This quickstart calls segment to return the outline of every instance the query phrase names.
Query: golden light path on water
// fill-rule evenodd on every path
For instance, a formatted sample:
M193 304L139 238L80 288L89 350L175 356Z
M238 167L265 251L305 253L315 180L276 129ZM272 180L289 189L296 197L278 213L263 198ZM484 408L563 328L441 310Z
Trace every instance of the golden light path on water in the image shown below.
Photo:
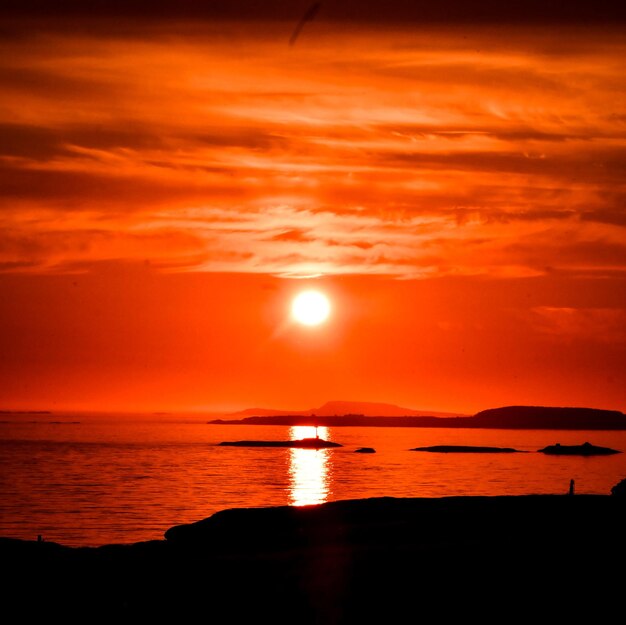
M323 503L327 499L329 488L329 449L312 449L290 448L289 465L290 497L290 505L300 506ZM328 435L327 427L320 427L316 428L312 426L292 426L290 430L290 439L295 440L305 438L311 438L317 435L321 438L327 439Z

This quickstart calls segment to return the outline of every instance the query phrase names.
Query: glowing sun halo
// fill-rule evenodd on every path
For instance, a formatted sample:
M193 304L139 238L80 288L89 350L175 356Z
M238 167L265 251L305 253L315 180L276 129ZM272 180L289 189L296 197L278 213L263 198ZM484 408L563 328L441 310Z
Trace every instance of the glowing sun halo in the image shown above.
M291 309L292 316L298 323L309 326L315 326L324 322L328 317L330 313L331 307L329 299L321 292L314 290L308 290L300 293L293 299Z

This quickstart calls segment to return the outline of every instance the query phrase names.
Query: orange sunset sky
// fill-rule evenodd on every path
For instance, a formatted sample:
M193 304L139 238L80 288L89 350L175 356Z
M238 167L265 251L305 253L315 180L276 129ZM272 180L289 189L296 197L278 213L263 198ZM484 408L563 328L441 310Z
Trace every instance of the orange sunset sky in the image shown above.
M335 399L390 402L411 408L464 413L509 404L570 405L626 410L626 11L607 2L511 2L442 0L427 8L418 2L323 1L292 42L298 22L314 3L284 0L215 2L75 1L57 2L2 2L0 34L0 409L231 410L254 406L304 410ZM328 321L317 326L302 326L289 317L291 300L300 290L313 287L326 293L333 307Z

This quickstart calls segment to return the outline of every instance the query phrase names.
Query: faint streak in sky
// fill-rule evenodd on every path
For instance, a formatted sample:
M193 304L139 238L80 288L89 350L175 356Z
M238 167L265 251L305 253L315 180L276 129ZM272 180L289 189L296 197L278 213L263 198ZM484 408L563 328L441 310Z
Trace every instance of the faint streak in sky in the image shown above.
M296 43L301 31L306 23L312 21L317 14L321 6L321 2L314 2L309 8L303 16L298 23L291 36L289 41L289 45L292 46Z

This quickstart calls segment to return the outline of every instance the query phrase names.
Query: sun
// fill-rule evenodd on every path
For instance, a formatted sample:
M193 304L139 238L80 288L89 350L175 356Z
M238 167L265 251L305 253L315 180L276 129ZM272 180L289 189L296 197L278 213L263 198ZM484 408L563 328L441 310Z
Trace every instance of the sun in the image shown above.
M331 305L327 296L321 292L316 290L308 290L299 293L292 301L291 310L292 317L299 323L308 326L315 326L324 322L329 316L331 309Z

